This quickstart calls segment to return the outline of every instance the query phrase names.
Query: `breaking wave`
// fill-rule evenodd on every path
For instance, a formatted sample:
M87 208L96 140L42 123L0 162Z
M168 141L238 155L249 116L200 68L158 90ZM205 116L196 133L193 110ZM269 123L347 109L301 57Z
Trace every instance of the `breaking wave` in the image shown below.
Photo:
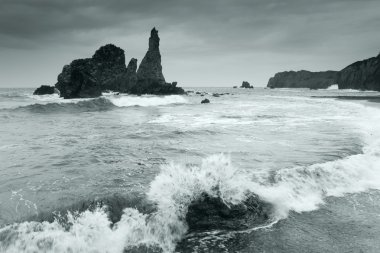
M55 95L31 96L35 99L39 101L39 103L18 107L13 110L19 111L26 111L36 113L46 113L69 112L83 112L100 111L109 110L117 107L146 106L160 106L174 104L180 104L187 103L187 100L183 97L178 95L166 96L106 96L93 99L81 99L65 100Z
M173 104L182 104L187 103L187 101L184 97L179 95L161 96L143 95L145 96L113 96L109 98L111 102L115 105L119 107L140 106L159 106Z

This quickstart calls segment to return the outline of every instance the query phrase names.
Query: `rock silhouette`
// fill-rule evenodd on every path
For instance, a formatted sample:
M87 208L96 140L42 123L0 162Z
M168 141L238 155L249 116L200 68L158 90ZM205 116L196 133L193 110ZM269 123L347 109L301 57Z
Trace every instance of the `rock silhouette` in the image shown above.
M304 70L294 72L296 71L288 71L276 73L274 77L270 78L267 87L272 88L299 88L320 89L324 89L334 84L336 84L338 71L311 72Z
M125 57L124 50L112 44L108 44L99 48L91 58L73 60L71 64L64 66L63 70L58 76L58 81L54 86L59 90L62 97L67 98L89 98L101 96L102 91L111 91L135 94L155 94L159 95L180 94L185 93L182 88L177 87L177 82L170 83L166 83L162 73L161 56L159 49L159 39L157 30L153 27L149 41L149 48L137 71L137 59L132 58L126 68L125 64Z
M364 60L356 62L346 67L339 72L337 80L338 85L339 89L350 89L367 90L371 90L380 91L380 53L378 56L374 57Z

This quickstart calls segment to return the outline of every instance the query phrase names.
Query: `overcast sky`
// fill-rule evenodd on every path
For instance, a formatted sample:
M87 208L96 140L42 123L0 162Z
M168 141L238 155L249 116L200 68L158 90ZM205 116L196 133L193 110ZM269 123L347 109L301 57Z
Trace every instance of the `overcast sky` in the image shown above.
M228 86L239 85L245 79L255 86L265 86L269 78L279 71L304 69L314 71L339 70L352 62L377 55L380 51L380 0L162 0L158 1L146 0L0 0L0 87L36 87L42 85L54 85L57 77L65 64L69 64L73 59L91 57L97 48L110 42L125 50L127 62L133 57L141 61L147 49L150 30L155 26L159 31L164 76L168 82L178 81L180 86Z

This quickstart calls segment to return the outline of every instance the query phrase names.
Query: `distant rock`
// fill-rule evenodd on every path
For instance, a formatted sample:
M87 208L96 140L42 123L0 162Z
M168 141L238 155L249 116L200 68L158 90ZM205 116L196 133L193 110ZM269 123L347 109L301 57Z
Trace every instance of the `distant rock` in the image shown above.
M42 85L33 92L33 95L45 95L52 94L56 93L59 94L59 92L54 86Z
M368 59L356 62L346 67L339 72L337 80L338 85L339 89L348 89L367 90L371 90L380 91L380 53L377 57L373 57Z
M224 94L213 93L212 96L215 97L219 97Z
M241 87L239 88L246 88L253 89L253 85L252 87L249 82L245 81L243 81Z
M201 101L202 104L206 103L210 103L210 100L209 99L205 99Z
M233 86L233 88L237 88L237 86Z
M201 198L194 201L190 204L186 217L186 221L189 227L189 232L210 230L215 229L231 229L233 230L250 228L256 225L265 223L270 217L272 210L272 206L268 203L261 201L257 195L253 194L249 195L245 201L239 204L233 205L228 205L219 197L212 197L204 193Z
M296 71L288 71L284 72L276 73L274 77L270 78L267 87L272 88L298 88L321 89L325 89L334 84L336 84L338 71L311 72L303 70L295 72Z
M162 72L161 60L161 56L159 46L160 39L158 35L158 32L154 27L151 31L151 35L149 39L149 47L147 52L145 56L141 62L139 67L137 71L137 84L131 88L129 92L133 94L155 94L159 95L174 94L184 94L184 89L177 87L177 82L170 83L166 83L165 79Z

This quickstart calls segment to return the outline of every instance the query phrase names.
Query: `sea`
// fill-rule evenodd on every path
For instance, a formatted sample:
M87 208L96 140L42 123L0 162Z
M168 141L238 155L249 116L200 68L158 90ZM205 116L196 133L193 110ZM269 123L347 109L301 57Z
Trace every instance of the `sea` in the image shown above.
M106 93L100 98L65 100L54 94L42 96L32 95L33 89L4 89L0 90L0 252L12 253L27 252L105 252L109 253L144 252L314 252L322 253L351 252L380 253L380 104L358 99L339 99L338 96L378 96L378 92L330 89L322 90L292 89L186 88L188 95L154 96L150 95L134 96L126 94ZM248 193L253 193L272 207L267 220L253 226L205 229L201 231L191 231L187 222L188 208L192 203L206 194L220 198L228 207L245 202ZM207 104L200 104L205 97L211 101Z

